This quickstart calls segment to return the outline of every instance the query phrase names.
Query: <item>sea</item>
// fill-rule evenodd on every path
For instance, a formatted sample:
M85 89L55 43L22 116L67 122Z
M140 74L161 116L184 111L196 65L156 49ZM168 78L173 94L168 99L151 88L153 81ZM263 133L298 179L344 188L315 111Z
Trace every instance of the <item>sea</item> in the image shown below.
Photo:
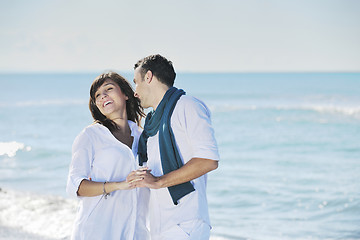
M209 173L207 190L210 216L212 225L211 240L294 240L324 240L349 240L360 239L360 73L178 73L175 86L204 101L210 109L221 158L218 169ZM73 140L81 130L93 122L88 106L90 84L100 73L24 73L0 74L1 93L0 102L0 239L38 239L42 240L69 239L78 201L67 197L65 190ZM118 72L132 82L133 76L132 72Z

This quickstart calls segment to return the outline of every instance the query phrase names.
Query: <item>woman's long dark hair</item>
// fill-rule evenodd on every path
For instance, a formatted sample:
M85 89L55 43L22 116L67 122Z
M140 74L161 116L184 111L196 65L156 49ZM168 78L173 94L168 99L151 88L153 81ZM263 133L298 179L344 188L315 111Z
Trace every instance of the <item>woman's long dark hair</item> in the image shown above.
M128 119L136 123L139 127L140 125L141 118L145 116L143 109L140 104L140 100L134 96L134 92L131 86L125 78L118 74L114 72L107 72L109 73L104 73L98 76L93 82L90 89L90 93L89 108L93 117L95 121L102 124L107 127L111 131L117 129L117 125L111 120L101 113L96 104L95 98L95 94L99 87L108 79L112 80L119 86L121 90L128 98L126 102L126 110Z

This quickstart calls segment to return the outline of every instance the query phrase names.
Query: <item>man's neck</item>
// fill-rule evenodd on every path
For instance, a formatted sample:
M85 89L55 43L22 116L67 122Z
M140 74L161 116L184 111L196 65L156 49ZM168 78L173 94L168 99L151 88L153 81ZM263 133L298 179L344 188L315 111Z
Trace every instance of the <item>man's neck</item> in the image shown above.
M156 111L156 109L159 104L163 98L165 94L170 87L167 86L163 84L159 85L156 89L154 97L154 103L152 107L153 107L154 111Z

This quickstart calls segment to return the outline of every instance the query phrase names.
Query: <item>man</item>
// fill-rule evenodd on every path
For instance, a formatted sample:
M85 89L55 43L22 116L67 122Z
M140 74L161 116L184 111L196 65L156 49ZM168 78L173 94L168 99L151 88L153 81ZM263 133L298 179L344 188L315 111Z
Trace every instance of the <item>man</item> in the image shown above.
M139 141L139 159L140 165L146 164L148 170L140 170L131 174L128 178L130 182L133 177L141 175L143 180L136 183L136 187L146 187L150 189L149 211L150 221L150 232L153 240L175 240L192 239L196 240L209 239L210 235L210 224L206 194L207 173L218 168L219 154L210 118L210 112L203 102L193 97L187 96L184 91L173 87L176 74L171 62L160 55L152 55L138 61L135 65L134 70L135 96L139 98L144 108L152 107L153 111L149 113L145 121L144 130Z

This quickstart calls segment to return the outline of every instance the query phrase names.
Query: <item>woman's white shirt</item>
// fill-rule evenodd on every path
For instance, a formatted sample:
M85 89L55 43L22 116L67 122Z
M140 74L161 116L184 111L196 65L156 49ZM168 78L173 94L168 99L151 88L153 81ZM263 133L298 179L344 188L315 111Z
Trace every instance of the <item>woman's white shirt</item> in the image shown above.
M128 121L133 139L132 150L127 146L116 139L106 127L100 124L94 124L87 127L77 136L73 144L72 153L72 160L70 166L66 191L69 195L80 199L79 207L73 230L72 239L140 239L148 240L148 231L146 227L146 211L148 203L148 189L143 188L139 189L125 190L120 190L112 192L106 199L103 195L92 197L78 197L77 192L81 181L85 179L97 182L103 182L124 181L129 173L138 168L137 154L138 142L141 132L138 126L132 121Z

